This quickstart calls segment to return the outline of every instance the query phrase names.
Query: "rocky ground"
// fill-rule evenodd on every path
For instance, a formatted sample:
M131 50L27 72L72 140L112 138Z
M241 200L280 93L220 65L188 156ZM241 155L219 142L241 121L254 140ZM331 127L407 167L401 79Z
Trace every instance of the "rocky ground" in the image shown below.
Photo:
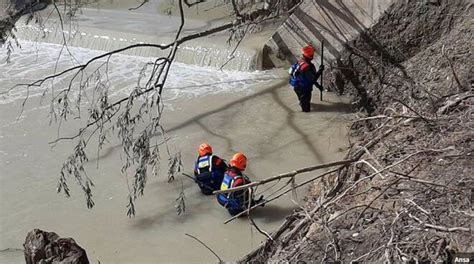
M472 42L473 28L471 1L442 1L397 1L384 15L377 24L347 46L347 51L332 66L328 78L334 90L355 95L354 106L359 110L352 127L352 147L348 157L357 160L354 164L340 167L336 173L315 183L306 207L289 216L281 228L272 234L273 241L269 240L243 258L244 262L337 263L417 263L450 262L458 252L473 252L473 206L474 168L472 159L474 126L473 59Z

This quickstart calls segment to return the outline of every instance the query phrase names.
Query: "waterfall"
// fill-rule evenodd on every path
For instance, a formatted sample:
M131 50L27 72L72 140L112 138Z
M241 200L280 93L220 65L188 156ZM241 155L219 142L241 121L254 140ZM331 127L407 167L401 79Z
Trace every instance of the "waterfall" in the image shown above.
M69 46L85 48L94 50L107 51L111 51L131 45L139 43L169 43L173 40L169 38L160 38L156 36L96 28L80 26L81 27L65 26L63 31L58 23L46 23L41 27L32 23L26 24L24 19L17 22L16 27L17 31L15 33L18 39L23 40L43 42L58 44L63 44L65 38ZM259 51L255 49L240 47L234 53L232 48L226 43L208 43L197 41L193 41L179 46L175 61L187 64L196 65L205 67L220 68L224 65L223 69L227 70L246 71L252 71L261 69L261 55ZM167 56L169 50L162 50L152 47L141 47L124 51L123 54L137 56L154 58Z

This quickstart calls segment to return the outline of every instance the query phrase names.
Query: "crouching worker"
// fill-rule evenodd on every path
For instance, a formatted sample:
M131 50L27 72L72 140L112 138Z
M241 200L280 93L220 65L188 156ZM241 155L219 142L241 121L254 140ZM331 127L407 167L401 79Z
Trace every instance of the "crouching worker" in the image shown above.
M246 156L242 153L236 153L232 158L229 164L229 169L225 172L223 180L221 186L220 190L226 190L247 184L252 182L241 172L245 170L247 164L247 160ZM221 193L217 195L217 199L220 205L224 206L232 216L236 215L247 209L249 203L249 199L252 199L250 206L252 206L262 201L263 197L256 201L251 197L248 189L226 193Z
M195 180L200 188L202 193L208 195L212 194L214 190L219 190L224 176L224 174L228 167L224 160L213 154L212 148L208 143L204 143L199 146L198 151L199 156L195 164L195 168L194 172Z

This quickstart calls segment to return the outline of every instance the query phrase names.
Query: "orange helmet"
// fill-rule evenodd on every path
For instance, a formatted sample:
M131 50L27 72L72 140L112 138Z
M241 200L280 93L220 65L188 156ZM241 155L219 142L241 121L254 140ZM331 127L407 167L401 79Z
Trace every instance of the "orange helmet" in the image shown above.
M209 144L205 143L203 143L199 146L198 151L199 155L202 156L206 155L207 154L212 154L212 148Z
M230 166L236 167L237 168L243 171L244 170L245 170L247 163L247 158L243 153L239 152L235 154L234 155L230 162Z
M314 57L314 53L315 51L313 46L309 45L308 45L302 48L302 50L303 56L308 58L312 58Z

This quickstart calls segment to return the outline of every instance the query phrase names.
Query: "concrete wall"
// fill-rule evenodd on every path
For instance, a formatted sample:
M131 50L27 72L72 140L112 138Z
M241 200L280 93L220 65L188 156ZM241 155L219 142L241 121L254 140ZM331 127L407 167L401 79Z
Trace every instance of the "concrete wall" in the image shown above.
M319 51L321 45L321 41L324 40L324 61L330 61L338 57L343 48L344 43L352 39L375 23L380 16L390 5L395 0L305 0L277 31L266 44L265 53L269 55L264 63L268 66L281 64L278 59L293 62L301 55L301 47L309 43L313 44L316 48L318 52L315 56L315 61L320 62Z

